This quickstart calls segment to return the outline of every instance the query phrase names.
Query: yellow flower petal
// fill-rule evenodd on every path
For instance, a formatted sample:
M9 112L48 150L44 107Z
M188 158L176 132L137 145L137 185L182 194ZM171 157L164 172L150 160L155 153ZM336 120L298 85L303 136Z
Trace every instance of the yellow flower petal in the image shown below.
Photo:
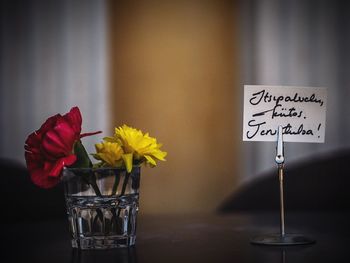
M151 154L153 155L153 156L159 160L165 161L165 158L167 154L167 152L158 151Z
M144 156L149 163L154 166L156 166L156 162L155 161L151 156L147 155Z
M116 167L120 166L120 161L122 157L123 151L123 150L119 144L111 142L105 141L104 142L95 144L96 154L92 154L94 158L101 161L101 165L107 165L112 167Z
M131 153L127 153L129 154L123 154L122 157L124 161L126 168L126 169L129 174L132 170L133 162L133 154Z
M107 142L113 142L111 143L116 142L116 139L113 137L104 137L103 140Z

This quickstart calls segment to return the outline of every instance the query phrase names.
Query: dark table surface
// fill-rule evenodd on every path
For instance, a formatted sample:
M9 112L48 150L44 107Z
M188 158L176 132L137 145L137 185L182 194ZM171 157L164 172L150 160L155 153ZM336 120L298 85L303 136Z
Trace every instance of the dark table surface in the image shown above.
M67 220L57 220L15 223L5 223L1 225L3 230L1 248L1 262L58 262L62 263L89 262L113 263L122 262L260 262L277 262L350 262L350 219L350 213L323 213L290 213L286 215L286 233L300 233L311 236L316 239L315 245L299 246L277 247L250 245L249 240L254 236L267 233L278 233L279 229L278 213L238 213L219 215L192 215L162 216L139 216L138 223L136 246L128 249L114 249L101 251L81 251L71 248Z

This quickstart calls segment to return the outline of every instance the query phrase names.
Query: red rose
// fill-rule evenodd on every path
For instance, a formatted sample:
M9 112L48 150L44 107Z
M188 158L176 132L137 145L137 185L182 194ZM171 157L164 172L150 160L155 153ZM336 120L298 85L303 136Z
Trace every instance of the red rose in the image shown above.
M75 163L77 159L76 155L73 152L74 143L84 136L92 135L98 133L81 134L82 117L78 107L73 107L69 112L63 116L58 114L47 119L40 129L29 135L25 143L25 156L27 167L30 173L32 181L37 185L43 188L50 188L54 186L59 182L61 172L64 166L69 166Z

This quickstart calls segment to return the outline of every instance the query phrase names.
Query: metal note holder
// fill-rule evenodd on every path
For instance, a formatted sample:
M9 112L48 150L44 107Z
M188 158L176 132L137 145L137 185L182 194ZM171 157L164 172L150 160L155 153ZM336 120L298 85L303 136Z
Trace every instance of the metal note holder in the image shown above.
M284 162L285 160L283 152L283 135L282 126L279 126L277 133L277 150L276 148L277 153L275 158L278 168L279 185L280 195L280 234L271 234L260 236L254 237L251 241L252 244L261 245L273 245L277 246L294 245L305 245L315 243L315 240L312 239L299 234L285 234L285 222L284 199L284 189L283 185L284 169Z

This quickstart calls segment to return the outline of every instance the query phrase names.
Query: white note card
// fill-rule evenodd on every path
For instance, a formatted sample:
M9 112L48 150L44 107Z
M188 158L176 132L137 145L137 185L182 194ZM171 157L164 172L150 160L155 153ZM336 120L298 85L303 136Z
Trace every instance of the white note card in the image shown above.
M307 87L285 86L246 85L245 85L244 92L243 141L276 141L277 137L277 129L280 124L283 128L283 140L290 142L300 142L323 143L325 139L326 111L327 89L323 87Z

